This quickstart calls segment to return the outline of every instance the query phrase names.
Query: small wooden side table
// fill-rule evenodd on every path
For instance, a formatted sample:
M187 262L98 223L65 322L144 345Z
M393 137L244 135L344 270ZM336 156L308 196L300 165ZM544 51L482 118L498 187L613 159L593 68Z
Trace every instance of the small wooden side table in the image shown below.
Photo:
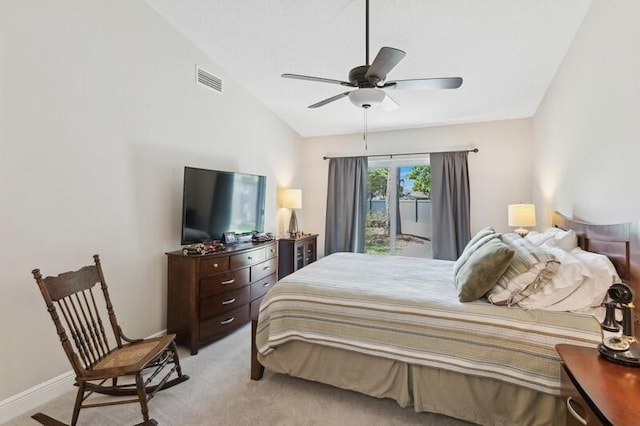
M298 270L317 260L317 240L318 234L308 234L295 238L282 238L278 239L279 260L278 273L278 279L281 279L290 274Z
M608 361L600 357L597 349L564 344L558 344L556 349L563 361L562 395L567 401L568 408L567 425L579 424L596 425L635 425L640 424L640 368L622 366ZM576 416L582 418L586 423L576 420Z

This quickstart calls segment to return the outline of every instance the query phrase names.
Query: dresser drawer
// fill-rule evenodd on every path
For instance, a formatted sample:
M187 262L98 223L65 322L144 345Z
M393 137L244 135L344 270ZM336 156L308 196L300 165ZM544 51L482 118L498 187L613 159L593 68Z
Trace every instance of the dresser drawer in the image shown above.
M277 258L273 258L251 267L251 281L254 282L262 279L276 272L277 264Z
M259 249L253 250L246 253L239 254L230 256L230 268L233 269L250 266L265 260L265 251L263 247Z
M226 272L214 275L200 280L200 298L206 297L211 295L225 292L243 287L249 283L249 268Z
M250 301L260 297L264 296L271 287L276 281L276 274L272 274L272 275L251 284L250 289Z
M250 289L248 285L240 289L224 293L214 295L200 300L200 306L199 317L203 319L229 311L249 302Z
M265 259L270 259L277 256L277 245L274 243L273 243L268 246L264 248L265 254Z
M200 277L210 276L217 273L224 272L229 270L229 256L220 256L222 257L208 258L200 259L199 269L199 273Z
M566 426L582 426L584 423L578 419L585 420L587 426L598 426L602 425L597 416L593 411L588 403L584 399L575 386L564 365L561 369L561 396L564 400L567 409Z
M248 303L242 306L228 312L224 313L203 321L200 324L200 340L204 340L232 329L245 323L250 319L250 308Z

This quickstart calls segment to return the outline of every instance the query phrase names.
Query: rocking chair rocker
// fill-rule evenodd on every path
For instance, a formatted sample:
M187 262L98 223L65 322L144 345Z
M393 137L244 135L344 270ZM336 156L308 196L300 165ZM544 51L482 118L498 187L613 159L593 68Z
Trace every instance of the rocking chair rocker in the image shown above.
M78 388L71 424L76 426L80 409L110 405L133 403L140 403L144 425L156 425L156 421L149 418L148 402L159 390L171 387L188 379L182 372L173 334L154 338L131 340L124 335L118 323L112 306L98 255L93 255L95 265L86 266L76 271L63 273L57 276L43 278L39 269L34 269L32 273L39 287L66 355L75 373L75 384ZM92 393L124 397L136 396L128 399L116 398L100 403L84 403ZM38 413L31 417L45 425L62 425L64 424L42 413ZM101 321L105 310L111 327L111 333L105 332L110 328ZM101 294L96 288L99 282L105 303L98 303ZM118 379L129 375L132 381L118 383ZM116 342L114 346L108 339L108 335ZM159 376L162 370L168 370L165 375ZM175 372L176 378L168 380ZM62 314L63 322L58 312Z

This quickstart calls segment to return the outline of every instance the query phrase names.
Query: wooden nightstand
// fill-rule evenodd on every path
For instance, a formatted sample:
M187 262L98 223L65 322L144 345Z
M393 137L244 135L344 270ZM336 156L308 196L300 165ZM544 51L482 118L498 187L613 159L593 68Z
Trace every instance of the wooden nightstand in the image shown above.
M318 234L309 234L296 238L282 238L278 239L279 260L278 273L278 279L280 279L317 260L317 240Z
M562 395L568 405L567 425L579 425L583 424L592 425L610 424L617 425L633 425L640 424L640 369L615 364L605 360L600 357L597 349L564 344L560 344L555 347L564 363L562 373ZM576 416L581 417L586 423L577 420Z

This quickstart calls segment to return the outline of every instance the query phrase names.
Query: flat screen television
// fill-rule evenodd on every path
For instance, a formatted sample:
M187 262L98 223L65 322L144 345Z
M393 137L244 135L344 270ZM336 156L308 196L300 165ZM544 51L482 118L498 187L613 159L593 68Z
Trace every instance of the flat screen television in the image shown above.
M181 245L220 240L224 232L249 233L253 231L264 232L264 217L265 205L266 177L258 175L185 167L184 172L184 180Z

